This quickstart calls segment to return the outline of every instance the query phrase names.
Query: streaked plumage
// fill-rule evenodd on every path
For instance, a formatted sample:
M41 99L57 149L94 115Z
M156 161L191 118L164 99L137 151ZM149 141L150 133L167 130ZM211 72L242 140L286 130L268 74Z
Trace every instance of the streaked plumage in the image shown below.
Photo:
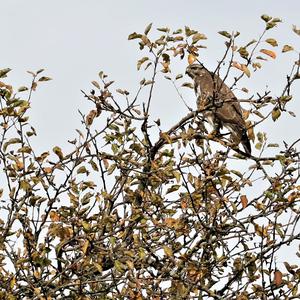
M251 155L251 145L247 133L245 121L243 118L242 109L237 99L231 90L223 81L220 77L207 70L202 64L192 64L187 67L186 72L194 81L194 86L197 99L197 105L198 109L208 108L203 113L208 122L217 130L225 126L231 133L231 139L236 144L242 143L246 153Z

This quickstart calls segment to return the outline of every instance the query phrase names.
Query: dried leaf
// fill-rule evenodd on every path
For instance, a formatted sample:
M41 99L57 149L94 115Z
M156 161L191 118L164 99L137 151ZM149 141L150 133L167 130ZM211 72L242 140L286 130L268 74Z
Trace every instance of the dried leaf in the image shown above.
M278 42L274 39L273 38L269 38L265 40L267 41L266 42L272 46L274 47L278 46Z
M197 33L193 35L192 39L192 43L194 44L198 42L199 40L203 40L208 38L203 34L199 33Z
M192 54L190 53L188 56L188 63L189 65L193 64L196 60L196 57Z
M146 35L150 32L152 25L152 23L150 23L145 29L144 34Z
M246 77L250 77L251 75L250 71L246 65L245 64L241 64L242 71L248 76Z
M135 32L133 33L128 36L128 40L132 40L135 39L140 38L143 36L140 34L138 34Z
M276 270L274 274L274 282L276 286L280 286L282 283L282 273L278 270Z
M274 51L265 49L261 49L260 52L265 54L274 59L276 58L276 53Z
M293 25L293 30L299 37L300 35L300 29L297 28L296 25Z
M248 200L246 195L241 195L240 200L241 198L242 207L245 208L246 208L248 204Z
M284 45L282 49L282 51L283 53L288 52L294 50L294 48L292 46L288 45Z
M138 59L137 66L137 70L140 70L141 66L142 66L142 64L148 60L150 59L148 57L145 57L141 58L139 61Z

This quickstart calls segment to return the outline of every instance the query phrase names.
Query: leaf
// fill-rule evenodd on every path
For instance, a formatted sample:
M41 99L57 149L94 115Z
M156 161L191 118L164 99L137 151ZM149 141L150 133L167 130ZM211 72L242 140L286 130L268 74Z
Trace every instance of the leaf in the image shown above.
M148 60L150 59L148 57L145 57L141 58L139 61L138 59L137 66L137 70L140 70L141 66L142 66L142 64Z
M82 251L85 255L86 254L90 243L89 240L86 240L83 245L82 247Z
M173 185L169 188L168 189L167 191L166 194L176 191L180 188L180 185Z
M7 73L11 71L11 69L9 68L4 68L6 69L1 69L0 72L0 78L4 78L7 77Z
M51 212L50 210L49 216L52 222L56 222L60 221L60 217L58 213L52 210Z
M192 43L194 44L198 42L199 40L203 40L208 38L203 34L199 33L197 33L193 35L192 39Z
M173 252L171 248L167 246L163 246L163 249L166 256L171 257L173 256Z
M219 31L218 33L223 36L230 39L231 38L231 34L226 31Z
M146 35L150 32L152 25L152 23L150 23L145 29L144 34Z
M18 92L21 92L26 91L29 89L25 86L20 86L22 87L18 88Z
M186 82L184 83L180 86L189 88L193 89L194 87L195 86L191 83Z
M37 80L40 82L48 81L52 80L52 78L44 76L43 76Z
M168 32L171 30L169 28L165 27L163 28L157 28L158 31L163 32Z
M247 77L250 77L251 75L250 71L246 65L245 64L241 64L242 71L245 73Z
M265 14L264 13L261 17L261 19L265 21L266 22L268 22L273 18Z
M269 44L274 47L278 46L278 44L276 40L272 38L268 38L267 40L266 38L266 42Z
M280 117L281 113L281 112L278 108L274 108L272 111L272 119L274 122Z
M4 143L3 147L3 151L6 151L7 147L12 144L21 143L22 141L18 138L11 138L11 139Z
M283 53L288 52L294 50L294 48L292 46L288 45L284 45L282 49L282 51Z
M91 83L98 89L100 89L100 86L98 82L96 81L92 81Z
M242 58L247 59L249 55L249 53L245 47L240 47L238 50L239 53Z
M87 173L88 172L85 166L81 166L78 170L77 168L77 174Z
M60 147L56 146L53 148L53 151L59 158L61 161L64 157L64 156Z
M276 53L274 51L265 49L261 49L260 52L265 54L274 59L276 58Z
M248 200L246 195L241 195L240 200L241 198L242 207L245 208L246 208L248 204Z
M276 270L274 274L274 282L276 286L280 286L282 283L282 273L278 270Z
M188 63L189 65L193 64L196 60L196 57L192 54L190 53L188 56Z
M293 30L299 37L300 35L300 29L297 28L296 25L293 25Z
M183 76L182 74L178 74L177 76L176 74L175 80L181 79Z
M141 34L137 34L135 31L134 33L132 33L128 36L128 40L132 40L135 39L140 38L143 36Z

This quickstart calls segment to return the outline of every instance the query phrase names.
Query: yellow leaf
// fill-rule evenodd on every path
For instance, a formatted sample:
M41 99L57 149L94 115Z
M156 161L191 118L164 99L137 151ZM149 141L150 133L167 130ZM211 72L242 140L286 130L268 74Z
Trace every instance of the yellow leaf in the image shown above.
M89 241L87 240L86 240L83 245L82 248L83 253L86 254L87 252L87 250L89 245Z
M265 49L261 49L260 52L263 53L268 56L274 59L276 58L276 53L274 51Z
M250 77L251 75L250 71L246 65L245 64L241 64L242 71L248 76L246 77Z
M173 252L171 248L167 246L163 246L163 249L166 256L171 257L173 256Z
M196 60L196 57L192 54L190 53L188 56L188 63L189 65L193 64Z

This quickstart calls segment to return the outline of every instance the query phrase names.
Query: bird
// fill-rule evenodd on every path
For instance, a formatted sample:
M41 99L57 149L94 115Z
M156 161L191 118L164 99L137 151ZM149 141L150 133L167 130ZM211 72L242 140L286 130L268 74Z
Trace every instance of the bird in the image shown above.
M192 63L186 69L186 74L194 80L194 88L197 99L197 108L202 111L205 118L213 127L216 132L225 127L229 130L231 134L230 138L234 145L242 144L246 154L251 156L251 146L247 131L246 124L243 115L241 105L232 91L217 74L211 72L200 63Z

